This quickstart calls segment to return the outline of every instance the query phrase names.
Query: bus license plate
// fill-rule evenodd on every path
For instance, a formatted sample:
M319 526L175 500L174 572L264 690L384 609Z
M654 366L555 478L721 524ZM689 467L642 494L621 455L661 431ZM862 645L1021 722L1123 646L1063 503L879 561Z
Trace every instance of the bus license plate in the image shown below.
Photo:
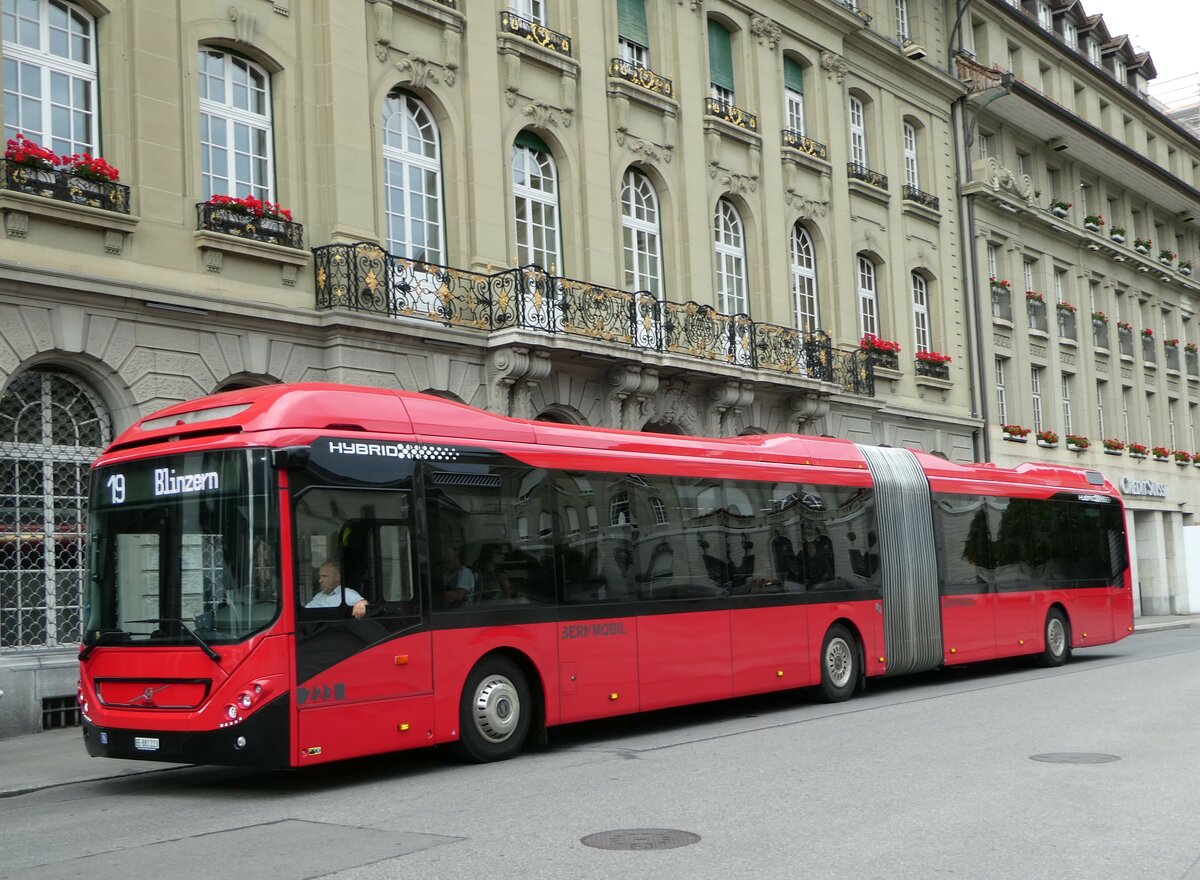
M158 738L146 737L134 737L134 743L135 749L145 751L155 751L159 749L160 742Z

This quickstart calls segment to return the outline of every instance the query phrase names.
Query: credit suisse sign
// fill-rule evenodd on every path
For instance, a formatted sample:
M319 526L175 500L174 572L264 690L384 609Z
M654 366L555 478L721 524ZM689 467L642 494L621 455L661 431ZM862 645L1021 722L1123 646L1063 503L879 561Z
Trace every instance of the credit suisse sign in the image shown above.
M1123 495L1130 496L1158 498L1165 499L1167 495L1167 484L1150 480L1134 479L1126 476L1121 478L1120 485L1120 490Z

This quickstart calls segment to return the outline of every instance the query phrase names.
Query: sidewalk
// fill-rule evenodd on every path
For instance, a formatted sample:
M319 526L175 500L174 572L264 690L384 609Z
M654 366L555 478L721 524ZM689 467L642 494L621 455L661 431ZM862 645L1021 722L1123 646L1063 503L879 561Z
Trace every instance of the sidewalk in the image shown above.
M28 735L0 739L0 799L55 786L157 772L167 772L187 765L94 758L87 754L80 728L69 728ZM1141 616L1135 620L1135 633L1200 626L1200 615Z

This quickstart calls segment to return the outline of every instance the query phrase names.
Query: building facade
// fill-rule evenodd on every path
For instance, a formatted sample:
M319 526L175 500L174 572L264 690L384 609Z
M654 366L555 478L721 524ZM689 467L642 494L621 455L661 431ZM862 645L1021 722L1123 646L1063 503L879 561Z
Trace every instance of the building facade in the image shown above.
M1052 223L1046 196L1088 183L1108 218L1115 198L1129 227L1194 257L1197 243L1180 214L1196 209L1198 148L1130 89L1153 65L1125 52L1125 86L1004 1L974 0L967 14L934 0L616 0L607 4L574 0L251 0L160 8L127 0L24 0L3 5L5 174L0 196L0 688L0 736L55 723L73 702L81 615L88 463L117 432L161 405L234 387L284 381L351 382L435 393L508 415L694 435L797 431L941 452L953 460L1023 461L1035 455L1099 466L1116 479L1172 483L1165 498L1127 493L1136 522L1143 607L1184 611L1159 552L1190 519L1199 470L1102 455L1102 435L1196 451L1194 287L1177 259L1163 265L1080 228L1079 207ZM1014 277L1029 258L1049 316L1041 329L1026 326L1024 299L997 317L986 276L994 252L997 278ZM1034 423L1038 399L1043 427L1092 437L1085 453L1003 442L1002 422ZM1182 340L1150 361L1120 354L1118 320ZM1003 76L1004 40L1064 88L1047 99L1037 73ZM1049 138L1071 141L1054 180L1029 183L1049 171ZM1110 347L1094 346L1089 312L1110 314ZM1059 328L1057 301L1076 306L1074 340ZM67 160L53 167L17 134ZM1065 390L1076 422L1062 423ZM1040 398L1027 386L1042 366Z
M1200 314L1200 288L1191 266L1200 266L1200 152L1194 135L1159 110L1146 91L1155 69L1149 55L1134 51L1126 36L1110 36L1100 15L1090 15L1077 3L1014 2L972 3L961 28L960 77L973 85L963 111L965 161L959 163L980 317L974 348L980 372L989 379L980 412L989 425L987 459L1012 466L1032 456L1098 468L1120 487L1127 505L1139 608L1146 614L1193 613L1183 530L1193 526L1200 495Z

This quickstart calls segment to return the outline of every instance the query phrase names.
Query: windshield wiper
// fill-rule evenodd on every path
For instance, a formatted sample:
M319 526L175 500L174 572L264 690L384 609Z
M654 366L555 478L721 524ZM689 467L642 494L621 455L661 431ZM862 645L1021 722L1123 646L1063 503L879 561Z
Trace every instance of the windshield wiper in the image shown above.
M88 642L79 653L78 658L81 661L85 661L97 647L109 639L108 637L118 636L127 638L132 634L120 629L98 631L92 641Z
M221 660L221 656L205 641L182 620L175 618L150 618L138 620L130 620L129 623L150 623L154 624L171 623L179 625L186 634L197 644L201 647L204 651L213 661L218 662Z

